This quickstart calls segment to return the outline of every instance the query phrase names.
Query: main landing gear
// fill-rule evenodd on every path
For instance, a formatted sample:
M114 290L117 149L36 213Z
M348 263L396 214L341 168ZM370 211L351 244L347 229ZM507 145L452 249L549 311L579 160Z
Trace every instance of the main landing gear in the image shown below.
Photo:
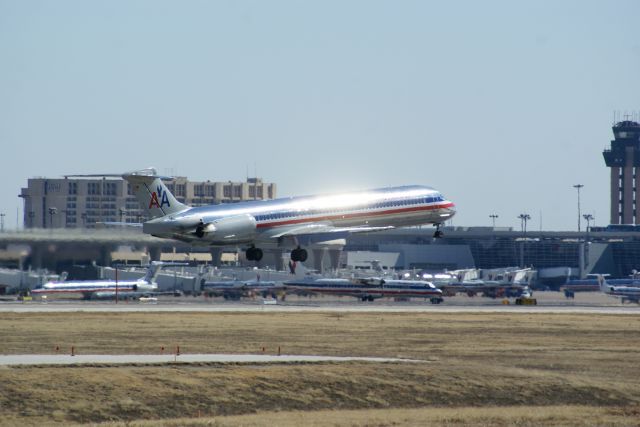
M263 251L259 248L257 248L253 246L252 246L246 250L246 256L247 260L252 261L260 261L263 257Z
M291 260L295 262L304 262L308 259L308 254L306 250L299 247L295 248L297 249L292 250L291 255Z
M246 251L246 259L249 261L260 261L263 257L263 251L259 248L254 247L256 246L250 246ZM291 251L291 260L295 262L304 262L308 259L308 254L306 250L299 247Z
M442 238L444 234L440 229L441 224L437 223L439 224L435 224L436 228L436 230L433 236L433 237L437 239L438 238Z

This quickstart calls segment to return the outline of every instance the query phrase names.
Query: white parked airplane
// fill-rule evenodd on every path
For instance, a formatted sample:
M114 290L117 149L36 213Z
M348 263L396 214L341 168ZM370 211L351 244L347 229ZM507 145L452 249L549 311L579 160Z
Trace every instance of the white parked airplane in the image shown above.
M608 283L604 275L598 274L597 277L600 288L602 292L608 295L620 298L622 303L626 301L633 302L640 304L640 286L625 286L627 285L618 286Z
M151 294L157 292L158 288L157 284L155 280L162 266L167 264L162 262L154 261L149 267L145 276L137 280L121 281L109 280L87 281L53 282L46 282L42 287L36 288L31 291L31 295L54 295L59 294L68 295L81 295L84 299L99 298L112 298L116 296L124 298Z
M302 291L321 294L342 295L353 296L359 298L363 301L372 301L375 299L386 297L417 297L430 298L432 304L439 304L442 300L442 291L435 286L430 282L424 281L402 280L375 278L358 278L354 279L334 278L308 278L301 280L293 280L284 282L285 288L297 291Z
M247 245L246 254L248 260L259 261L264 254L259 246L273 244L292 248L291 260L305 262L308 252L300 246L343 238L350 233L376 231L398 227L431 224L436 226L435 237L442 237L440 226L455 214L455 205L434 189L426 186L404 186L341 194L283 198L265 201L253 201L198 207L191 207L177 201L152 167L122 175L131 185L138 199L151 218L142 225L144 232L158 237L175 239L195 244L218 246Z

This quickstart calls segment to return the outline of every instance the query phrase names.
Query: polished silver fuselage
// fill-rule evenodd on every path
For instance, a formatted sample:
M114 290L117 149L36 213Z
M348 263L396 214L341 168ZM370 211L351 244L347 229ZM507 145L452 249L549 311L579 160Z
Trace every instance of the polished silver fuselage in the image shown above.
M438 191L426 186L404 186L341 194L284 198L265 201L256 201L188 208L181 212L154 219L144 223L143 230L147 233L161 237L173 238L197 243L199 239L194 236L194 227L198 224L215 224L225 225L224 221L236 221L242 232L219 237L218 240L207 240L205 244L214 245L268 241L274 238L287 235L296 236L344 229L346 231L371 230L429 224L442 224L455 214L454 204L442 196Z
M312 280L294 280L283 283L285 287L292 290L323 294L340 295L345 295L357 297L370 297L374 298L391 297L437 297L442 296L442 291L436 287L431 282L421 281L399 280L382 280L377 283L367 283L367 279L328 279L323 278Z
M32 290L32 294L37 295L51 295L60 294L68 296L71 295L80 295L87 298L100 293L119 294L122 296L126 293L137 293L142 294L146 292L152 292L157 290L157 284L148 282L143 280L129 281L122 281L104 280L102 281L86 281L64 282L51 282L45 283L42 287Z

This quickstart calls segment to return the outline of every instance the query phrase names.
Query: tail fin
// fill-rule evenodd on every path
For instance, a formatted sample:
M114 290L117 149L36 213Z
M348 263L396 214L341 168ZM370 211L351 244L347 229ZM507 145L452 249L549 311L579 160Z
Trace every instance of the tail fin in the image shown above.
M138 200L151 218L156 218L186 210L190 207L177 201L171 192L167 189L160 176L157 175L156 170L152 168L126 173L122 177L130 183Z
M150 284L154 283L161 268L162 268L163 264L162 262L152 261L148 267L147 271L145 275L141 280L149 284Z
M606 293L611 293L612 289L608 284L605 277L609 275L597 274L597 278L598 282L601 292Z
M145 275L141 280L145 282L150 284L154 284L160 271L163 266L189 266L189 263L175 262L152 261L149 265L147 271Z

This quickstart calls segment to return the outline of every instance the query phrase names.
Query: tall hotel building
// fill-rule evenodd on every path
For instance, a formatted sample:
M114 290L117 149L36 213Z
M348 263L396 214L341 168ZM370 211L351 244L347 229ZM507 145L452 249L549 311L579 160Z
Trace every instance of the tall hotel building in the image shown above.
M27 187L22 189L20 196L24 202L24 228L94 228L100 222L121 222L136 223L146 220L143 211L129 184L121 178L33 178L29 179ZM183 176L163 181L179 202L195 206L253 200L263 200L276 198L276 184L266 183L259 178L248 178L246 182L192 182Z
M611 147L604 150L603 154L606 165L611 169L611 206L610 210L611 224L633 224L640 225L640 182L640 124L634 121L625 120L614 124L613 128L614 138L611 142Z

